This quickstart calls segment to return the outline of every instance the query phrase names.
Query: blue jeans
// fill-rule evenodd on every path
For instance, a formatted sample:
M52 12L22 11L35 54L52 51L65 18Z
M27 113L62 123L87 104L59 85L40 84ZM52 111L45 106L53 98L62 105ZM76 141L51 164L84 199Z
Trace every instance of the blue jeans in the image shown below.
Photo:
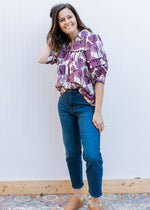
M93 116L95 107L90 105L83 97L79 92L77 88L74 90L67 90L63 95L59 97L58 106L58 110L61 124L62 128L63 140L65 148L66 154L66 159L71 181L73 189L77 189L82 188L83 184L82 163L82 150L81 146L83 146L83 158L86 162L86 172L89 189L89 192L92 197L100 197L102 194L102 184L103 166L103 162L102 157L100 151L100 134L98 130L94 125L92 121Z

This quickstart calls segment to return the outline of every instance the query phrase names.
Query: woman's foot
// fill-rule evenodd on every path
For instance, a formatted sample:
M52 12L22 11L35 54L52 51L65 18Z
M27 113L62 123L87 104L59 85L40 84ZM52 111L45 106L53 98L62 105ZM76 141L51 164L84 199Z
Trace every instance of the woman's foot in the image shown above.
M100 202L99 198L95 199L97 198L92 198L89 202L88 204L89 210L102 210L102 207L100 206Z
M65 204L64 210L76 210L83 206L84 204L85 199L84 198L83 199L81 195L79 198L79 196L74 194L66 205Z

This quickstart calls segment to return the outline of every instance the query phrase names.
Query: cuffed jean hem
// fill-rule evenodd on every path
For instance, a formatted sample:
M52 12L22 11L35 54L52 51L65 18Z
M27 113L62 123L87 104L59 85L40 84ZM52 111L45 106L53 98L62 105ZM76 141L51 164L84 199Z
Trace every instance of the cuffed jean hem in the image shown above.
M84 185L84 184L81 186L72 186L73 189L79 189L83 187Z
M89 195L90 193L91 197L98 198L102 196L103 194L104 193L98 194L96 194L96 195L89 192Z

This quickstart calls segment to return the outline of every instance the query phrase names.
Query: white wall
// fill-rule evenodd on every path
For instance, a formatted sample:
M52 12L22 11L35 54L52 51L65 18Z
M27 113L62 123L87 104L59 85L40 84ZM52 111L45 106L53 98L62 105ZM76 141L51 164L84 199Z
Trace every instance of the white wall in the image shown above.
M104 112L106 127L102 144L104 153L105 165L105 176L109 178L117 178L138 177L146 178L150 177L150 169L149 165L150 157L149 149L150 145L150 131L149 133L150 126L149 122L150 116L150 96L149 92L150 88L150 84L149 80L150 76L150 61L149 57L150 53L150 43L149 39L150 35L150 25L148 21L150 19L150 15L149 11L150 3L148 0L140 1L139 0L125 1L113 0L115 1L106 0L102 2L100 19L102 20L101 27L103 38L109 59L109 73L105 89Z
M38 57L45 43L47 33L50 27L49 10L55 3L66 2L62 0L41 1L33 0L18 0L10 1L6 0L1 3L0 14L0 121L0 180L22 180L45 179L64 179L69 178L65 160L64 149L61 134L61 129L57 111L57 103L59 94L55 88L56 78L56 66L44 65L38 64ZM104 178L133 178L138 176L142 178L150 178L150 172L149 163L150 157L149 151L150 143L149 123L150 115L149 109L150 105L150 98L149 94L150 84L148 81L150 76L150 60L147 58L150 53L150 30L148 23L150 16L148 9L150 4L147 0L139 1L135 0L122 2L118 0L91 0L72 0L68 2L73 4L79 13L84 22L88 26L96 33L101 35L107 54L109 61L109 70L106 81L103 108L103 114L106 126L101 139L101 146L104 162Z

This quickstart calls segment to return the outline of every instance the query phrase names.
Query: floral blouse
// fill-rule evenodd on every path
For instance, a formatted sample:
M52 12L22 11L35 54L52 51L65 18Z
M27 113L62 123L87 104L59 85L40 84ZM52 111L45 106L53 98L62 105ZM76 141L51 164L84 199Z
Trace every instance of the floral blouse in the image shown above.
M58 58L56 53L51 52L49 56L46 64L52 64L57 63L57 83L55 87L59 91L61 95L68 89L74 89L78 88L80 93L88 103L94 106L95 104L95 82L99 81L104 84L105 82L106 75L108 68L108 64L107 59L100 36L96 34L92 33L85 29L80 31L77 36L72 47L71 42L66 46L64 44Z

